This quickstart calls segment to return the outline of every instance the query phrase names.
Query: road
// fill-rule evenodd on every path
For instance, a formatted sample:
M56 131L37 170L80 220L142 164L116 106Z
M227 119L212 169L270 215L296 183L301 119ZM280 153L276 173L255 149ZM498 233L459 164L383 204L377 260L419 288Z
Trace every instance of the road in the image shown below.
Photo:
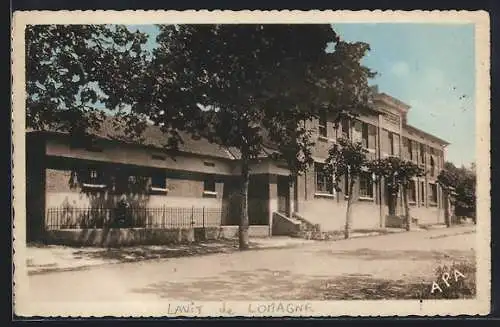
M33 304L67 303L108 302L134 301L138 303L161 299L218 301L225 300L259 300L292 299L310 300L356 298L352 293L353 288L371 284L376 288L383 284L400 283L406 280L427 282L435 279L435 271L438 266L460 261L474 262L475 233L473 227L454 227L456 228L404 233L331 242L320 242L295 248L258 250L226 254L216 254L197 257L178 258L108 265L77 271L47 273L28 277L29 297ZM370 298L366 290L363 296Z

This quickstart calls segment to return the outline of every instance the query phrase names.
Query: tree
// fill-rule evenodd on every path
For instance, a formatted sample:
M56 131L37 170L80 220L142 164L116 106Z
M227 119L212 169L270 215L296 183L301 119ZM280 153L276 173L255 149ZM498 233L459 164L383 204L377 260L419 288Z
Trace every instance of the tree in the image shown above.
M284 161L287 165L290 172L290 179L294 184L298 176L307 171L314 161L312 157L312 150L315 145L313 137L317 131L308 127L307 123L324 116L332 119L337 126L342 118L351 119L372 109L372 96L368 81L377 74L360 63L362 59L370 49L368 44L361 42L346 42L338 39L335 44L334 52L326 54L321 64L317 64L309 78L313 87L309 88L309 94L298 93L298 97L278 98L270 98L268 105L273 108L284 108L289 108L277 113L266 121L266 127L269 132L269 139L277 146L278 152L274 154L274 159ZM309 98L311 94L317 94L311 102ZM287 87L281 81L278 85Z
M448 200L453 200L455 207L455 211L456 215L465 216L472 216L475 223L476 195L476 180L475 165L471 165L470 169L463 167L457 168L452 162L446 162L443 169L438 176L438 182L441 186ZM445 215L447 226L451 225L449 210L445 210Z
M325 162L327 166L327 170L334 176L337 190L339 185L341 176L348 177L349 179L348 199L346 213L346 219L344 233L344 237L347 239L350 235L352 216L351 212L353 203L357 200L356 197L357 192L354 192L354 187L359 180L359 178L367 164L367 159L366 154L369 152L362 146L361 142L354 142L347 138L339 138L338 143L334 145L329 150L328 156Z
M104 107L114 112L125 108L134 97L133 90L137 90L141 72L147 64L147 54L143 47L147 40L147 35L137 32L130 32L125 26L93 25L29 25L26 29L26 127L38 130L53 129L69 131L76 139L86 134L90 128L97 128L104 117ZM123 115L131 122L133 113L129 112Z
M359 65L359 61L368 49L366 44L351 45L340 41L330 25L183 25L179 26L160 26L160 33L157 39L159 46L155 52L151 67L146 71L145 89L140 100L132 108L140 114L145 114L173 138L180 142L179 130L187 131L194 137L203 137L224 147L237 149L240 154L241 212L239 231L240 250L248 248L248 191L250 163L258 158L267 142L271 140L284 152L295 173L303 169L301 163L308 163L308 150L312 145L307 131L296 127L301 123L318 116L321 110L336 111L343 104L347 109L361 106L369 101L366 77L372 73ZM336 44L334 52L328 54L325 50L330 43ZM290 145L290 152L284 149Z
M416 164L411 161L403 160L397 157L388 157L383 159L377 159L372 161L368 164L369 170L377 176L383 178L386 184L389 195L389 200L390 212L394 212L395 199L399 193L400 188L401 189L404 203L405 221L405 226L408 231L411 229L411 218L410 209L408 203L408 189L410 184L414 178L424 176L425 171Z

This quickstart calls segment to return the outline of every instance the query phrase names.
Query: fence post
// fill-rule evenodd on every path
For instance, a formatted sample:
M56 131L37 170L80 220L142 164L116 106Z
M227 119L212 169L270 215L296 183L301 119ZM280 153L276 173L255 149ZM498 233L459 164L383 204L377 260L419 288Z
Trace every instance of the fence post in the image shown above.
M203 230L205 227L205 207L203 207L202 210L202 218Z
M191 219L191 228L193 228L195 223L194 222L194 206L192 206Z

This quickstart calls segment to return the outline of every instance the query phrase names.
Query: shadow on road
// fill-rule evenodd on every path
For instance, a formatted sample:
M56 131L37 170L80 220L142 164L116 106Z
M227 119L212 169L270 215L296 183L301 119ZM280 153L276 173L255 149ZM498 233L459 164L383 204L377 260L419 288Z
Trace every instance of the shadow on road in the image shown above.
M190 301L195 300L213 301L236 300L354 300L399 299L436 299L443 298L443 293L431 293L433 278L426 280L407 279L391 280L376 278L369 274L346 274L333 278L326 276L313 276L298 274L287 271L260 269L252 272L240 271L229 271L218 277L209 279L205 278L182 283L174 281L164 281L151 284L144 288L132 290L137 293L154 294L161 298ZM468 277L467 283L461 284L460 288L446 298L475 298L475 268L467 271Z
M474 258L474 251L448 250L446 252L438 251L412 250L377 250L366 248L360 248L362 249L335 251L333 250L327 250L319 251L321 254L334 256L338 258L352 258L369 261L382 260L414 260L412 261L420 260L424 261L431 260L435 261L442 260L450 260L450 259L458 261L470 260Z
M117 260L121 262L136 262L150 259L171 258L202 255L217 253L230 253L238 250L238 243L234 240L220 240L216 242L210 242L176 245L171 247L167 246L140 246L116 248L108 248L91 251L85 250L76 250L73 254L75 259L85 258L92 259Z

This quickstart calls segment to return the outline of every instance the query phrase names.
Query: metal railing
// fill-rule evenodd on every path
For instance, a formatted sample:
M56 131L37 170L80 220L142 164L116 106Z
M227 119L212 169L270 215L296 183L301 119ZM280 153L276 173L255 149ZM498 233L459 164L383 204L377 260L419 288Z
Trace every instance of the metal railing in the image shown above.
M188 228L211 227L217 227L221 226L223 216L227 210L220 208L194 207L186 208L178 207L134 208L136 207L122 208L96 208L52 207L47 209L46 220L46 228L50 230L59 229L81 229L104 228L156 228L167 229Z

